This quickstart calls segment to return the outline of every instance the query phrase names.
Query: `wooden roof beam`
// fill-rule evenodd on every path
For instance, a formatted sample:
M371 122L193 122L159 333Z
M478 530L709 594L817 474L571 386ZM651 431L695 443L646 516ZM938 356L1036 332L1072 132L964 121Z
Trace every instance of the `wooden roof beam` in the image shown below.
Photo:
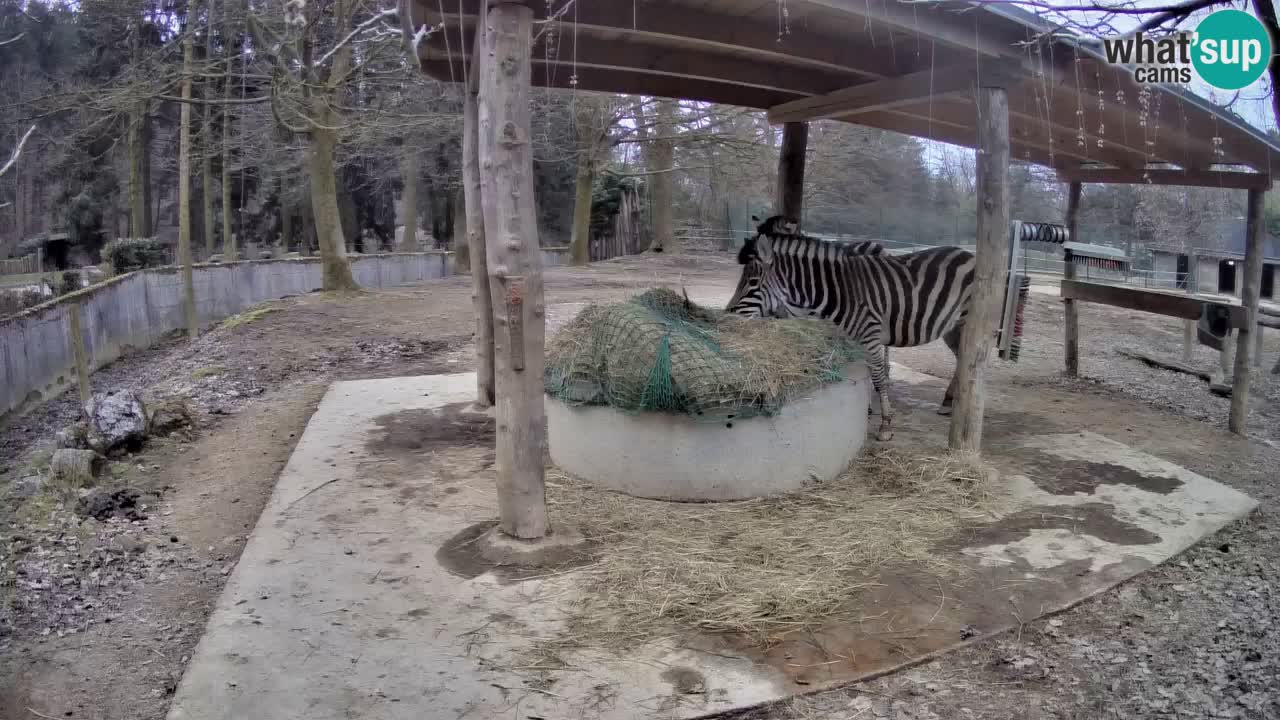
M1268 174L1233 171L1162 169L1114 169L1108 168L1094 169L1079 168L1075 169L1058 169L1059 181L1104 184L1145 184L1221 188L1225 189L1268 190L1272 187L1272 179Z
M631 4L607 2L581 2L559 22L559 33L566 35L576 33L578 37L623 34L652 41L676 43L673 53L691 47L740 53L747 49L764 61L838 72L855 73L872 80L915 70L921 61L903 48L882 47L871 53L863 43L826 37L810 32L779 37L777 26L738 18L728 23L723 15L694 8L660 2L644 2L635 13ZM459 21L458 2L446 3L444 16L440 14L437 4L426 0L404 0L414 7L413 17L431 25L443 21L448 25L457 25ZM473 27L482 0L461 0L462 23ZM546 7L535 2L535 15L540 20L546 20ZM567 37L562 47L571 51L572 46ZM541 31L546 25L535 25L535 32Z
M1056 155L1063 154L1093 163L1102 162L1120 167L1140 167L1148 164L1149 158L1141 150L1113 142L1109 137L1103 137L1103 147L1097 147L1098 136L1091 130L1097 126L1085 125L1085 146L1080 148L1079 127L1069 127L1045 118L1039 113L1029 112L1011 104L1010 121L1010 131L1013 137L1028 140L1033 138L1045 149ZM964 96L936 101L931 108L934 117L976 117L976 109L970 97ZM917 107L911 112L919 113L924 109Z
M863 125L965 147L972 148L976 146L976 129L971 126L936 120L932 121L898 110L885 110L866 113L857 117L857 123ZM1059 167L1074 158L1068 153L1058 153L1051 155L1046 146L1034 140L1015 136L1011 133L1011 159L1051 167Z
M770 123L778 124L788 122L851 117L863 113L919 103L923 100L962 93L970 93L980 76L984 82L996 82L1002 85L1010 85L1018 81L1012 72L997 65L979 68L975 65L928 70L853 86L819 96L789 102L769 109L768 118Z
M991 58L1015 56L1019 53L1012 43L1004 43L977 32L976 28L980 18L991 21L995 18L985 15L981 8L967 8L967 12L957 12L956 8L936 9L925 3L906 3L893 0L874 2L863 0L804 0L809 4L827 8L845 14L855 15L912 36L923 36L956 48L972 51Z
M610 41L584 36L576 39L576 53L572 45L548 48L544 38L535 43L532 54L534 63L558 64L561 72L571 75L575 68L593 67L604 70L616 70L739 85L793 95L812 95L826 92L857 77L856 73L813 69L800 73L760 60L710 53L702 50L674 53L663 47L637 41ZM442 59L463 47L464 32L455 26L433 35L431 39L419 46L419 57L423 60ZM471 35L467 34L466 39L469 44Z
M700 79L646 74L632 71L579 65L576 73L577 85L570 85L571 72L563 62L550 64L534 56L531 83L535 87L616 94L627 94L705 102L750 108L762 109L799 96L795 93L786 93ZM461 77L461 57L455 57L451 66L448 59L434 57L420 63L422 71L436 80L447 82Z

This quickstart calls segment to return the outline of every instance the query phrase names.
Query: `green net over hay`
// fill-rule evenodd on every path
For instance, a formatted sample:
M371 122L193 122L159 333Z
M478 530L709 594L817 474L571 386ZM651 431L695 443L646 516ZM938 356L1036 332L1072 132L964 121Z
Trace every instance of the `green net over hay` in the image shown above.
M657 288L623 302L587 306L548 343L544 381L546 393L570 405L608 405L628 413L654 411L684 414L709 421L776 413L785 404L818 387L843 380L847 364L863 357L862 348L828 323L805 320L751 320L693 304L672 290Z

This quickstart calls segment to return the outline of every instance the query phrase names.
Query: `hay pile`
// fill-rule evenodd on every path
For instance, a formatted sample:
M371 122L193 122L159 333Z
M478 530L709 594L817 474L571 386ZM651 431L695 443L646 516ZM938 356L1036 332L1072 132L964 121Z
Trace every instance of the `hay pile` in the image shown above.
M846 364L863 357L861 346L842 336L832 324L805 320L749 320L696 305L672 290L652 289L626 302L587 306L547 344L544 384L547 393L569 404L605 404L629 413L648 411L680 413L714 422L728 416L769 415L818 386L843 380Z
M945 580L960 569L936 552L934 545L966 523L990 517L993 507L988 473L974 455L913 456L898 450L879 450L863 454L844 476L801 493L734 503L682 504L643 500L595 489L551 467L548 471L548 504L556 520L578 528L601 545L598 562L587 571L583 599L569 610L574 644L621 648L664 634L673 627L742 634L764 648L780 633L818 626L847 610L847 603L875 582L884 566L903 564Z

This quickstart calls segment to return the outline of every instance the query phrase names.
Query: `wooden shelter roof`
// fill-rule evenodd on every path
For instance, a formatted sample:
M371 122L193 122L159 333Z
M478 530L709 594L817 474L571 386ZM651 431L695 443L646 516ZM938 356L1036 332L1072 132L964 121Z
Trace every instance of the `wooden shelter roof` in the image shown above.
M1058 169L1066 180L1092 168L1111 168L1110 182L1152 181L1143 169L1158 165L1193 173L1163 172L1157 182L1176 182L1184 174L1196 184L1214 184L1201 171L1236 165L1270 176L1272 167L1280 168L1280 145L1236 116L1183 89L1151 87L1147 98L1126 69L1106 64L1098 42L1061 32L1039 17L1014 7L949 0L938 3L907 3L894 0L550 0L529 3L534 10L533 84L537 86L687 99L767 110L771 121L835 119L968 147L976 147L976 110L972 89L974 78L1001 78L1009 91L1011 158ZM422 71L439 81L460 81L465 77L477 15L486 0L401 0L407 37L422 27L437 28L415 47ZM1252 179L1237 176L1232 187L1251 187Z

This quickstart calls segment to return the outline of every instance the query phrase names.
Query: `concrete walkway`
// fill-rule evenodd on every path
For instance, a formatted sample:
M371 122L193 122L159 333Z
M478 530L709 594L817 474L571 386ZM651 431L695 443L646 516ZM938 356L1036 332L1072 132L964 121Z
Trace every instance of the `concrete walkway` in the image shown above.
M728 651L707 652L710 640L695 633L633 648L624 656L585 650L565 652L564 665L531 679L530 668L540 667L534 646L565 633L563 607L578 595L577 572L521 579L445 561L440 548L486 526L495 516L490 429L470 421L464 411L474 392L474 376L470 373L334 383L298 444L216 607L172 704L169 720L296 720L466 718L685 718L751 705L885 671L1070 606L1162 561L1252 509L1253 500L1215 482L1090 433L1026 436L990 458L1002 471L1001 492L1011 500L1008 514L957 539L951 551L979 576L939 604L934 586L919 587L908 574L886 576L874 603L902 627L916 628L910 636L888 635L871 613L855 626L825 628L813 641L787 642L772 651L785 662ZM941 381L895 365L894 380L939 394ZM934 430L906 422L901 442ZM846 661L823 660L815 646ZM810 666L802 680L790 666ZM691 693L687 677L699 679Z

